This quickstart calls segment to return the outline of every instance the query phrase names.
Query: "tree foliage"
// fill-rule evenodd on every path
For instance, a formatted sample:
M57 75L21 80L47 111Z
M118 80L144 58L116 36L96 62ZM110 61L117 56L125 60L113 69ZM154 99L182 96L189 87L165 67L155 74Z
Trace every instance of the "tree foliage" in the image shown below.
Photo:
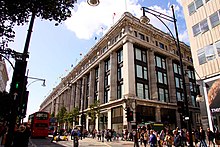
M76 118L79 114L79 109L80 108L76 107L72 109L70 113L69 111L68 120L67 118L68 123L72 124L74 120L75 122Z
M57 22L57 24L62 22L66 20L67 18L71 16L71 10L73 9L74 5L77 1L78 0L0 0L0 35L1 39L0 44L4 42L13 41L14 36L15 38L15 33L13 29L15 25L23 25L28 22L29 22L30 16L34 13L36 17L43 19L52 21L53 20Z
M61 108L58 112L57 116L56 116L59 123L62 124L64 123L66 118L65 117L67 113L67 111L65 107L64 106L62 107Z
M99 118L100 112L100 104L99 99L97 102L96 100L93 104L89 105L89 111L88 109L87 114L91 119L91 120L94 124L94 128L95 126L95 121L98 116Z

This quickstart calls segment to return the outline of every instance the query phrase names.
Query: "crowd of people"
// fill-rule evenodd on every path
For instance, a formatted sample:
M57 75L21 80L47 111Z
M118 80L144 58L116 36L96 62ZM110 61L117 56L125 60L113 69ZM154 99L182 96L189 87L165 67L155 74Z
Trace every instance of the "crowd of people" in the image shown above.
M14 130L14 137L12 142L12 146L15 147L28 147L29 140L31 133L29 125L26 123L22 124L16 124ZM0 125L0 133L1 141L1 145L4 145L6 140L7 130L8 130L6 125Z
M169 147L176 146L174 147L186 146L190 146L190 140L189 133L185 128L181 129L177 128L173 130L172 130L165 128L159 131L156 131L152 129L147 129L147 128L143 126L129 132L128 130L124 130L120 133L122 134L116 132L114 129L96 130L92 131L91 134L92 138L97 138L98 141L100 141L104 142L104 140L108 141L123 140L128 141L132 141L134 142L134 146L144 145L145 147L147 146L154 147L158 146L160 147L165 146ZM206 131L201 127L197 129L193 129L192 135L192 139L194 146L199 146L197 147L204 146L202 147L213 146L217 146L215 142L216 142L216 140L220 139L220 134L218 130L212 131L208 127Z

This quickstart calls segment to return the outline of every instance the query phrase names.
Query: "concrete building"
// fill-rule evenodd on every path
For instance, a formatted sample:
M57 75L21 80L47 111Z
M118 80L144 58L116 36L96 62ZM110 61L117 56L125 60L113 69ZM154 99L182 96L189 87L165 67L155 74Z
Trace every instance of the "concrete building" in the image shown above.
M211 129L213 129L213 124L216 126L220 126L220 95L219 91L220 75L220 25L220 0L182 0L182 4L184 9L184 14L185 16L190 43L193 60L194 66L197 73L197 79L201 86L200 85L201 94L205 97L205 101L201 103L201 108L202 124L206 127L208 127L208 123Z
M99 99L100 103L100 115L96 120L95 129L113 129L119 132L123 129L127 128L129 129L134 128L138 125L146 125L152 123L160 123L168 126L172 129L185 125L182 116L178 112L177 101L183 100L183 89L179 63L179 56L173 39L169 34L165 33L151 25L144 25L139 22L139 19L127 12L123 16L90 50L72 71L66 77L62 79L61 83L56 87L53 90L40 106L40 110L48 111L56 115L62 106L66 107L68 112L75 107L80 108L80 112L86 113L89 109L89 106ZM200 112L198 103L196 101L197 92L196 87L196 83L192 61L190 47L182 42L180 44L182 53L184 68L187 73L186 79L189 101L190 114L192 118L191 122L193 127L200 125ZM86 116L83 126L90 132L94 124L90 121L90 117ZM126 117L126 107L133 111L134 120L128 123ZM81 124L81 114L74 125Z
M7 70L5 60L2 59L2 57L0 57L0 90L1 92L6 91L6 89L7 83L9 79Z

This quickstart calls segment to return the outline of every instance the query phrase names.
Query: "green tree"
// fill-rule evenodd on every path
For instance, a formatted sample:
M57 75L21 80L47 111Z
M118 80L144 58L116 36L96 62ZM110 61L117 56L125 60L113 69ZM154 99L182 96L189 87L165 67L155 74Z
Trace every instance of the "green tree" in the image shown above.
M55 112L52 112L50 115L51 118L55 117Z
M100 101L98 100L99 101L95 101L93 104L89 105L89 110L87 111L87 115L90 117L92 122L93 122L94 126L93 131L95 128L96 123L95 123L97 118L99 118L100 112Z
M76 121L76 118L79 114L79 108L77 107L73 108L69 113L68 122L69 124L73 124L73 121Z
M58 123L63 124L65 122L65 118L67 111L65 107L64 106L62 107L61 108L58 112L58 113L56 117L57 117Z
M58 24L65 20L69 17L71 16L71 11L74 7L74 4L78 1L76 0L0 0L0 35L1 39L0 44L4 42L13 41L14 37L15 37L15 33L13 29L15 25L23 25L28 22L29 22L30 16L34 13L36 17L43 19L52 21L53 20L57 22L56 24Z

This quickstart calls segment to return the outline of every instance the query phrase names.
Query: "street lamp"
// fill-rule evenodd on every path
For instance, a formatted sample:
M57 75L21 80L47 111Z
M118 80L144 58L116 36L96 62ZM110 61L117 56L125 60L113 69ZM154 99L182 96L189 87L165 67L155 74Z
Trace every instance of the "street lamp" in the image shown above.
M99 0L87 0L87 3L91 6L95 6L99 5L100 1L99 3Z
M33 79L35 81L33 81L26 86L28 87L33 83L38 81L42 81L43 82L42 85L44 88L46 86L45 82L47 81L44 79L32 77L26 77L29 79Z
M184 71L182 60L180 45L178 36L177 25L176 23L177 21L175 17L174 9L173 4L171 7L173 16L172 17L156 11L148 8L146 7L142 7L143 12L143 16L140 18L140 22L143 23L149 23L150 21L150 20L145 14L145 13L149 13L156 17L159 21L163 23L166 28L167 28L171 35L175 43L179 54L179 58L181 73L181 75L183 86L184 101L186 110L186 117L187 117L190 119L186 122L188 122L188 128L190 140L190 146L193 146L192 135L192 130L190 121L191 121L189 113L188 100L186 90ZM174 36L172 32L163 20L166 20L174 23L174 27L176 35L176 39Z

